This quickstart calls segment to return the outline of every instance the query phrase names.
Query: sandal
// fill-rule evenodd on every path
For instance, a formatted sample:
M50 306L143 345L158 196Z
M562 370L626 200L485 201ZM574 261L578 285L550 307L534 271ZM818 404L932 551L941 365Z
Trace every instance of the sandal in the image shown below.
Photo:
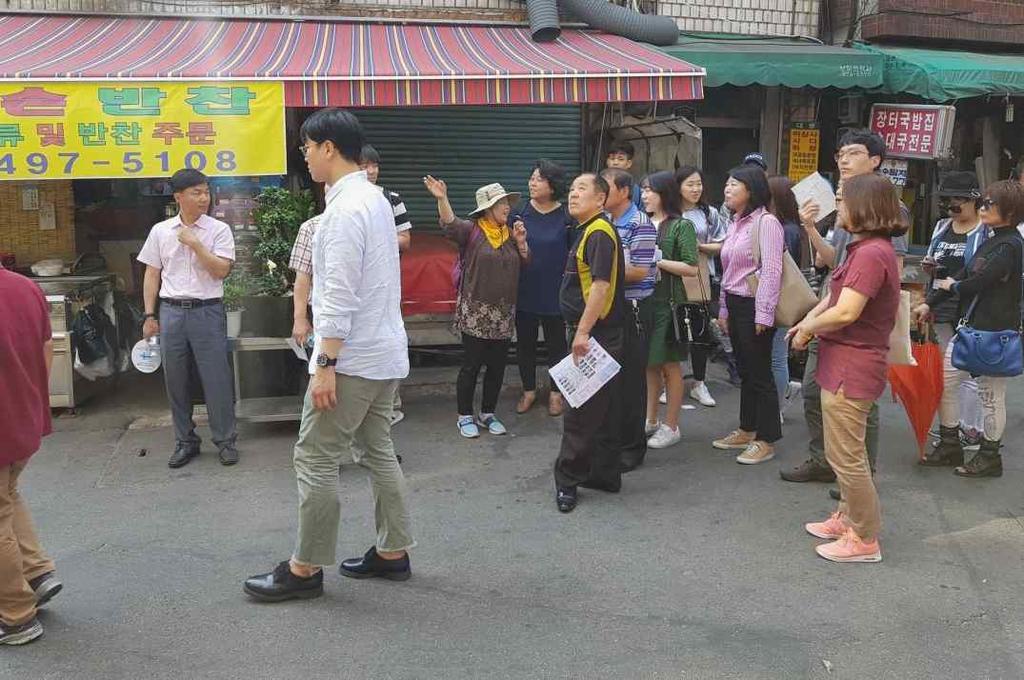
M551 392L549 396L548 405L548 415L554 417L560 416L564 413L565 407L564 399L561 394L557 392Z
M524 414L532 408L536 400L536 391L524 391L517 404L516 409L517 414Z

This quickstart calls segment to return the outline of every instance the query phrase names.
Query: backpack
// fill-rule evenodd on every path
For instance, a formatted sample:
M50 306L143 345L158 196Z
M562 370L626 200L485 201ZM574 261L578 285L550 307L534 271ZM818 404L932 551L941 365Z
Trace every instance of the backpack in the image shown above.
M466 256L466 251L482 237L482 231L478 225L474 223L473 228L464 247L460 247L459 251L459 255L452 268L451 275L451 279L454 289L457 293L461 291L461 285L464 266L464 260Z

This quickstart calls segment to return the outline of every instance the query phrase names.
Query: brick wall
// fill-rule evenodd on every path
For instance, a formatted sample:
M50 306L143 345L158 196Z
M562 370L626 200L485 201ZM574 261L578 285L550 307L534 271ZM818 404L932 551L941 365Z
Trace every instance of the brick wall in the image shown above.
M74 200L71 181L50 180L36 184L39 194L39 203L54 203L56 210L56 230L39 230L39 210L22 210L21 188L29 183L21 182L0 182L0 251L14 252L19 268L48 257L59 257L70 263L75 258Z
M229 0L0 0L0 7L10 11L84 11L102 13L163 13L181 15L221 14L250 16L335 15L398 18L418 18L463 20L526 21L524 0L284 0L280 2L248 2ZM681 30L747 34L818 35L819 0L658 0L643 3L644 8L654 4L660 14L676 17Z
M922 42L941 47L950 43L1019 47L1024 33L1024 0L900 0L860 0L859 14L862 18L856 32L857 38L872 42ZM849 0L829 0L829 17L833 32L833 42L841 42L845 39L853 2Z

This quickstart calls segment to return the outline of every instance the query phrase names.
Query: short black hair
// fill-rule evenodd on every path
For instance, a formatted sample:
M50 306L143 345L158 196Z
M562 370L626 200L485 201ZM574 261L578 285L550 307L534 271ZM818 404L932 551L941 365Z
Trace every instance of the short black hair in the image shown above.
M867 129L857 129L847 131L840 140L839 145L840 149L848 145L859 144L864 146L868 150L869 156L878 157L884 161L886 157L887 150L883 137L877 133Z
M610 181L619 189L632 191L635 181L632 175L628 172L619 168L606 168L599 173L606 181Z
M635 148L633 144L627 141L621 140L611 142L605 157L618 153L624 153L630 160L635 156Z
M539 176L548 183L552 193L552 199L557 200L565 195L567 178L565 169L559 164L544 158L537 160L534 165L534 169L538 172Z
M170 181L173 193L178 193L194 187L209 183L208 177L200 171L193 169L182 169L175 172Z
M371 144L365 144L362 148L360 154L360 163L373 163L379 165L381 162L381 158L379 153Z
M590 172L580 173L577 179L587 177L591 179L599 192L605 194L606 200L610 192L610 187L606 179L596 173Z
M759 208L767 208L771 200L771 192L766 173L760 167L753 165L740 165L729 171L729 177L745 185L750 194L750 198L745 211L742 216L748 215Z
M676 181L672 171L659 171L649 175L642 180L641 186L646 186L661 197L662 210L671 217L678 217L682 214L680 185Z
M359 121L355 115L346 110L338 108L326 108L315 111L303 123L300 130L300 138L319 144L330 141L344 158L352 162L359 162L365 141L365 134Z

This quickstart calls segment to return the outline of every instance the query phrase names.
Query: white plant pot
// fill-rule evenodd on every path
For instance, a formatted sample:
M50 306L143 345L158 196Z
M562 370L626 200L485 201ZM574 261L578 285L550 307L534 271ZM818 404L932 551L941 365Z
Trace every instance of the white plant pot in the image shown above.
M227 327L227 336L231 338L235 338L239 336L241 330L242 314L244 310L226 311Z

